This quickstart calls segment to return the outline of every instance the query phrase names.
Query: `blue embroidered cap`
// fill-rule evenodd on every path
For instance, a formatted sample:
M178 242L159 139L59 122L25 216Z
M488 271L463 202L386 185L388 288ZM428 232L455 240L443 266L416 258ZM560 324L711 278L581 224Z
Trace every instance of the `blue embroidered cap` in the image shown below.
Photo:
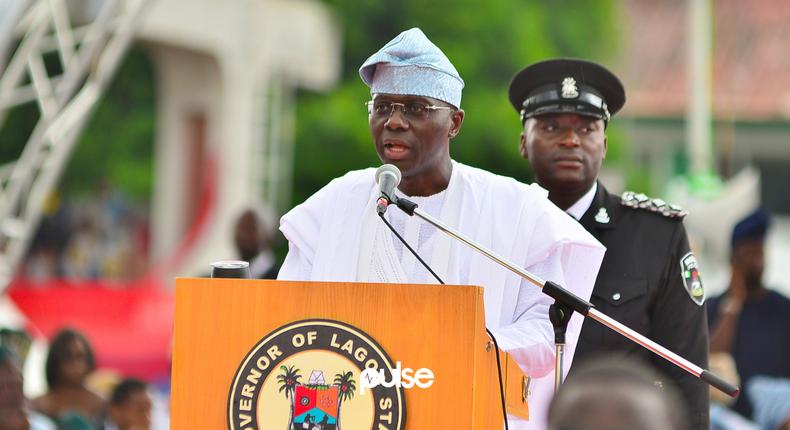
M741 243L749 241L763 241L765 237L770 224L770 214L763 208L761 207L738 222L733 229L731 237L731 248Z
M413 28L401 33L365 61L359 70L360 77L371 89L371 94L384 94L411 95L429 97L443 101L459 109L464 82L453 65L440 49L429 40L419 28Z

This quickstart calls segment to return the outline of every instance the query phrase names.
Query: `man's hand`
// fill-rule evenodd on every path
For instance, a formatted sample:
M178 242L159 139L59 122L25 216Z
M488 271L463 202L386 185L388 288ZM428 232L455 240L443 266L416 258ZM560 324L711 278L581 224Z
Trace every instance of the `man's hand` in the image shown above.
M741 303L746 299L747 293L746 280L744 271L740 266L734 265L732 268L731 282L728 294L728 299L737 301Z
M733 265L730 286L726 296L721 301L718 308L719 316L710 328L710 350L712 353L719 352L731 352L734 335L741 310L747 295L746 281L743 269L736 265Z

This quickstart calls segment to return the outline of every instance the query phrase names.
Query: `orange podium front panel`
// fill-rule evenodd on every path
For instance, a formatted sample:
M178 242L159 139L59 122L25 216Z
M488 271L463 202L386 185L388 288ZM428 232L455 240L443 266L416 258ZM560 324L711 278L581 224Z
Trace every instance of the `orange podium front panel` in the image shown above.
M495 356L485 332L482 288L470 286L305 282L228 279L177 279L171 406L171 429L183 429L347 429L502 428L502 420ZM513 394L506 403L524 417L526 401ZM521 381L513 374L515 366L508 366L508 381Z

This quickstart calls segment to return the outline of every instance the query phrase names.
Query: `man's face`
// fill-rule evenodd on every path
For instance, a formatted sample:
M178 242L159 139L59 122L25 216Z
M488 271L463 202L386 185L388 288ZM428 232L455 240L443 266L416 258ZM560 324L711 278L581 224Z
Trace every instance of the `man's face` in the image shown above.
M602 162L606 155L607 141L604 131L604 124L602 120L575 114L548 114L530 118L526 122L521 137L520 149L522 157L528 159L539 184L551 191L576 191L589 189L596 180Z
M8 362L0 363L0 430L7 430L28 429L28 424L27 419L23 409L25 402L23 391L23 380L21 372L13 365Z
M260 239L259 226L255 214L251 211L245 211L239 218L235 227L234 236L235 243L241 259L247 261L251 261L259 253L261 244Z
M9 405L20 406L24 404L23 384L23 380L21 372L16 367L6 363L0 364L0 405Z
M764 255L764 242L761 240L751 240L737 244L732 251L732 263L733 269L742 276L747 290L759 290L762 286L762 276L764 269L765 262Z
M130 395L129 399L121 405L111 405L109 411L111 418L117 425L120 430L149 430L151 425L152 398L147 390L135 390Z
M417 176L428 172L449 161L449 140L457 134L463 121L464 114L462 110L438 110L430 111L422 118L407 114L398 105L388 117L375 114L369 115L369 127L381 162L394 164L401 170L403 177ZM411 103L418 103L424 106L434 106L451 107L450 105L441 101L426 97L383 94L377 94L372 101L376 103L382 102L403 103L408 111Z

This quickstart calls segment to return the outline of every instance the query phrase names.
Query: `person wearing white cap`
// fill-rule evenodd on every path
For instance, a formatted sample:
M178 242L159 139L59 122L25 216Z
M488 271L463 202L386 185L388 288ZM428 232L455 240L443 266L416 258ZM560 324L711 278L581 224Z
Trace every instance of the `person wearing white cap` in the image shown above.
M376 150L382 162L396 165L402 172L402 179L395 193L416 202L421 209L474 240L545 279L559 283L588 300L605 249L580 226L548 201L546 190L455 162L450 155L450 140L459 134L464 117L460 102L464 82L447 57L416 27L398 35L361 65L360 77L371 89L372 100L367 103L369 125ZM438 283L394 237L377 216L376 201L379 195L372 168L350 172L334 180L281 218L280 228L289 242L289 252L279 274L280 280L351 281L401 283ZM417 217L409 217L394 207L384 215L415 250L447 284L483 285L486 326L493 332L501 348L511 353L526 373L536 377L549 373L554 367L553 330L547 315L552 300L531 284L442 233ZM573 346L581 328L581 316L572 318L567 334L568 343ZM572 346L565 352L572 356Z

